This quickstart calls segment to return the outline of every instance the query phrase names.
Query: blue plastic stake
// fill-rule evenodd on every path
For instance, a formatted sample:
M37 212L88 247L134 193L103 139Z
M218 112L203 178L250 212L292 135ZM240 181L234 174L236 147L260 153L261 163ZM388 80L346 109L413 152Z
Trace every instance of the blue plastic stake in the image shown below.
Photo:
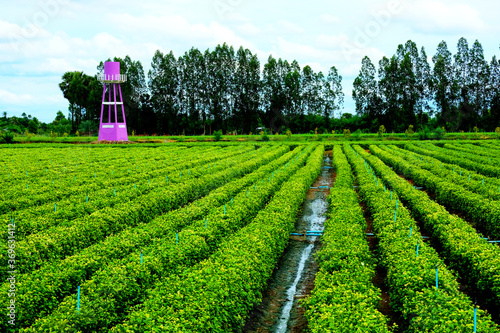
M177 232L176 235L176 244L178 244L178 238L179 240L178 234Z
M207 217L205 220L205 229L207 229Z
M436 289L438 289L438 267L437 263L435 268L436 274Z
M410 238L411 238L412 231L412 227L410 227L409 239Z
M94 178L96 178L96 173L94 173Z
M141 266L143 263L143 251L141 248Z
M115 197L116 197L116 193L115 188L113 188L113 192Z
M134 182L134 187L136 190L136 184Z
M180 172L180 178L182 178L182 172Z
M484 187L484 179L483 177L482 184Z
M89 197L87 193L86 199L86 203L88 203Z
M249 190L247 188L247 197L249 197Z
M417 257L418 257L419 247L419 241L417 241L416 256Z
M79 314L80 304L80 286L78 286L77 291L77 314Z
M474 333L478 332L477 331L477 306L475 303L474 310Z
M27 182L26 189L30 188L29 187L28 184Z
M231 206L233 203L233 198L231 198Z
M255 191L257 188L255 183L254 188Z
M55 207L54 212L58 211L57 210L57 204L55 204Z
M224 203L224 216L226 213L226 205Z
M469 173L469 181L470 183L471 176Z
M14 222L12 217L11 220L11 224L14 225Z

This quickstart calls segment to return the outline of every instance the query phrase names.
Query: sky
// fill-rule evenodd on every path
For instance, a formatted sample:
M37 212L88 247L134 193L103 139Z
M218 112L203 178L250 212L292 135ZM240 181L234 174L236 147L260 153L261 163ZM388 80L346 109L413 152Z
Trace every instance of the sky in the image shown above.
M155 51L168 52L172 51L177 58L193 47L205 51L225 42L237 49L242 46L257 54L262 64L266 63L270 55L290 61L297 60L302 68L307 65L326 74L331 66L335 66L343 78L344 106L341 113L356 113L352 94L352 84L360 69L362 57L369 56L376 66L383 56L391 57L395 53L398 45L410 40L426 50L430 63L439 43L444 40L454 55L459 38L465 37L471 47L476 39L481 43L488 61L495 55L500 57L500 2L496 0L457 1L447 0L373 0L337 1L315 0L306 1L212 0L153 1L149 0L22 0L10 1L2 0L0 12L0 114L7 112L8 116L20 116L23 112L45 122L52 122L58 110L68 113L68 104L58 86L64 73L68 71L82 71L89 75L95 75L99 62L109 58L129 56L143 64L147 75Z

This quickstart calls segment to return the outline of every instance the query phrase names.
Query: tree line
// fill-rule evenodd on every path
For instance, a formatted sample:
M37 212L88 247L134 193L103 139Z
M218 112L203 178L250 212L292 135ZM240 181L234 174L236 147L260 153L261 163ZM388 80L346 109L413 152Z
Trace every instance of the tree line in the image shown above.
M460 38L457 45L457 52L453 55L449 50L446 41L439 43L436 53L432 58L432 68L423 46L419 51L416 44L410 40L404 44L399 45L396 52L391 58L383 57L378 64L378 70L368 57L363 58L361 69L353 85L353 97L355 101L357 116L362 119L373 129L383 124L388 131L403 132L410 124L422 129L429 124L442 127L449 131L469 131L476 127L492 132L500 123L500 65L495 55L489 63L485 58L482 45L476 40L470 48L465 38Z
M286 128L296 133L310 131L320 126L329 129L335 112L342 109L344 97L342 90L342 78L335 67L331 67L328 73L316 72L309 66L301 68L297 61L290 62L270 56L262 68L258 57L249 50L241 47L237 50L225 43L205 52L192 48L177 59L172 52L164 53L158 50L152 57L151 68L146 77L141 62L131 60L129 56L112 59L121 63L121 73L127 75L127 81L121 85L125 105L128 129L137 133L158 134L210 134L217 130L248 134L262 128L275 132L283 132ZM60 87L64 96L69 102L69 115L74 131L84 122L98 122L103 88L96 76L89 76L81 72L68 72L63 75ZM102 73L103 67L103 61L98 67L98 72Z
M416 129L443 127L449 131L468 131L475 127L490 131L500 125L500 65L495 55L490 63L485 59L482 45L476 40L470 48L465 37L458 40L457 51L453 56L444 40L439 44L435 55L429 59L424 48L419 49L412 40L398 46L393 57L383 57L376 68L368 56L362 60L360 72L354 81L352 93L356 107L356 115L341 112L343 105L342 77L333 65L326 74L314 71L310 66L301 67L296 60L290 62L270 56L262 67L257 55L242 47L237 50L225 43L203 52L194 47L177 58L172 52L156 51L151 62L151 69L146 75L140 61L134 61L129 57L112 59L121 63L121 72L129 78L122 86L128 129L138 134L210 134L217 130L247 134L264 128L274 132L283 132L286 128L295 133L342 131L344 129L377 132L382 124L388 131L403 132L411 125ZM90 76L80 72L68 72L63 75L60 87L69 104L69 120L73 132L96 130L101 108L102 85L97 79L98 75ZM103 61L97 66L98 74L103 72Z

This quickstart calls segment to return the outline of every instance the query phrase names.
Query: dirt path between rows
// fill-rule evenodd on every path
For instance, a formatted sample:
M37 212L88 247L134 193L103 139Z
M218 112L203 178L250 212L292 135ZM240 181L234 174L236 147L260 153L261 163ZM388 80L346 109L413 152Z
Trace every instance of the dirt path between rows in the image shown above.
M314 259L314 255L321 245L319 237L291 236L289 244L285 250L276 267L266 289L263 293L263 301L254 308L244 328L244 332L266 333L275 332L292 332L296 333L305 331L307 327L307 322L304 316L304 311L300 304L299 300L310 294L314 286L314 281L318 268L317 264ZM336 176L331 168L322 168L320 175L311 187L316 187L309 190L295 225L295 232L300 233L307 231L322 231L327 209L327 203L326 199L329 193L329 189L317 187L324 186L332 187ZM322 167L332 167L332 151L325 151Z

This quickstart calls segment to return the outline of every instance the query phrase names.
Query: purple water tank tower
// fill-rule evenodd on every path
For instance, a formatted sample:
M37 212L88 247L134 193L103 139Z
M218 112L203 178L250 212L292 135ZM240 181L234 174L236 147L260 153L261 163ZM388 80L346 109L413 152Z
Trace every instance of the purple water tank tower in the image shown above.
M120 62L104 62L104 74L99 77L99 80L104 83L101 111L101 114L98 140L117 141L128 141L128 137L125 116L123 101L120 84L126 81L126 75L120 75ZM117 89L118 87L119 99L117 101Z

